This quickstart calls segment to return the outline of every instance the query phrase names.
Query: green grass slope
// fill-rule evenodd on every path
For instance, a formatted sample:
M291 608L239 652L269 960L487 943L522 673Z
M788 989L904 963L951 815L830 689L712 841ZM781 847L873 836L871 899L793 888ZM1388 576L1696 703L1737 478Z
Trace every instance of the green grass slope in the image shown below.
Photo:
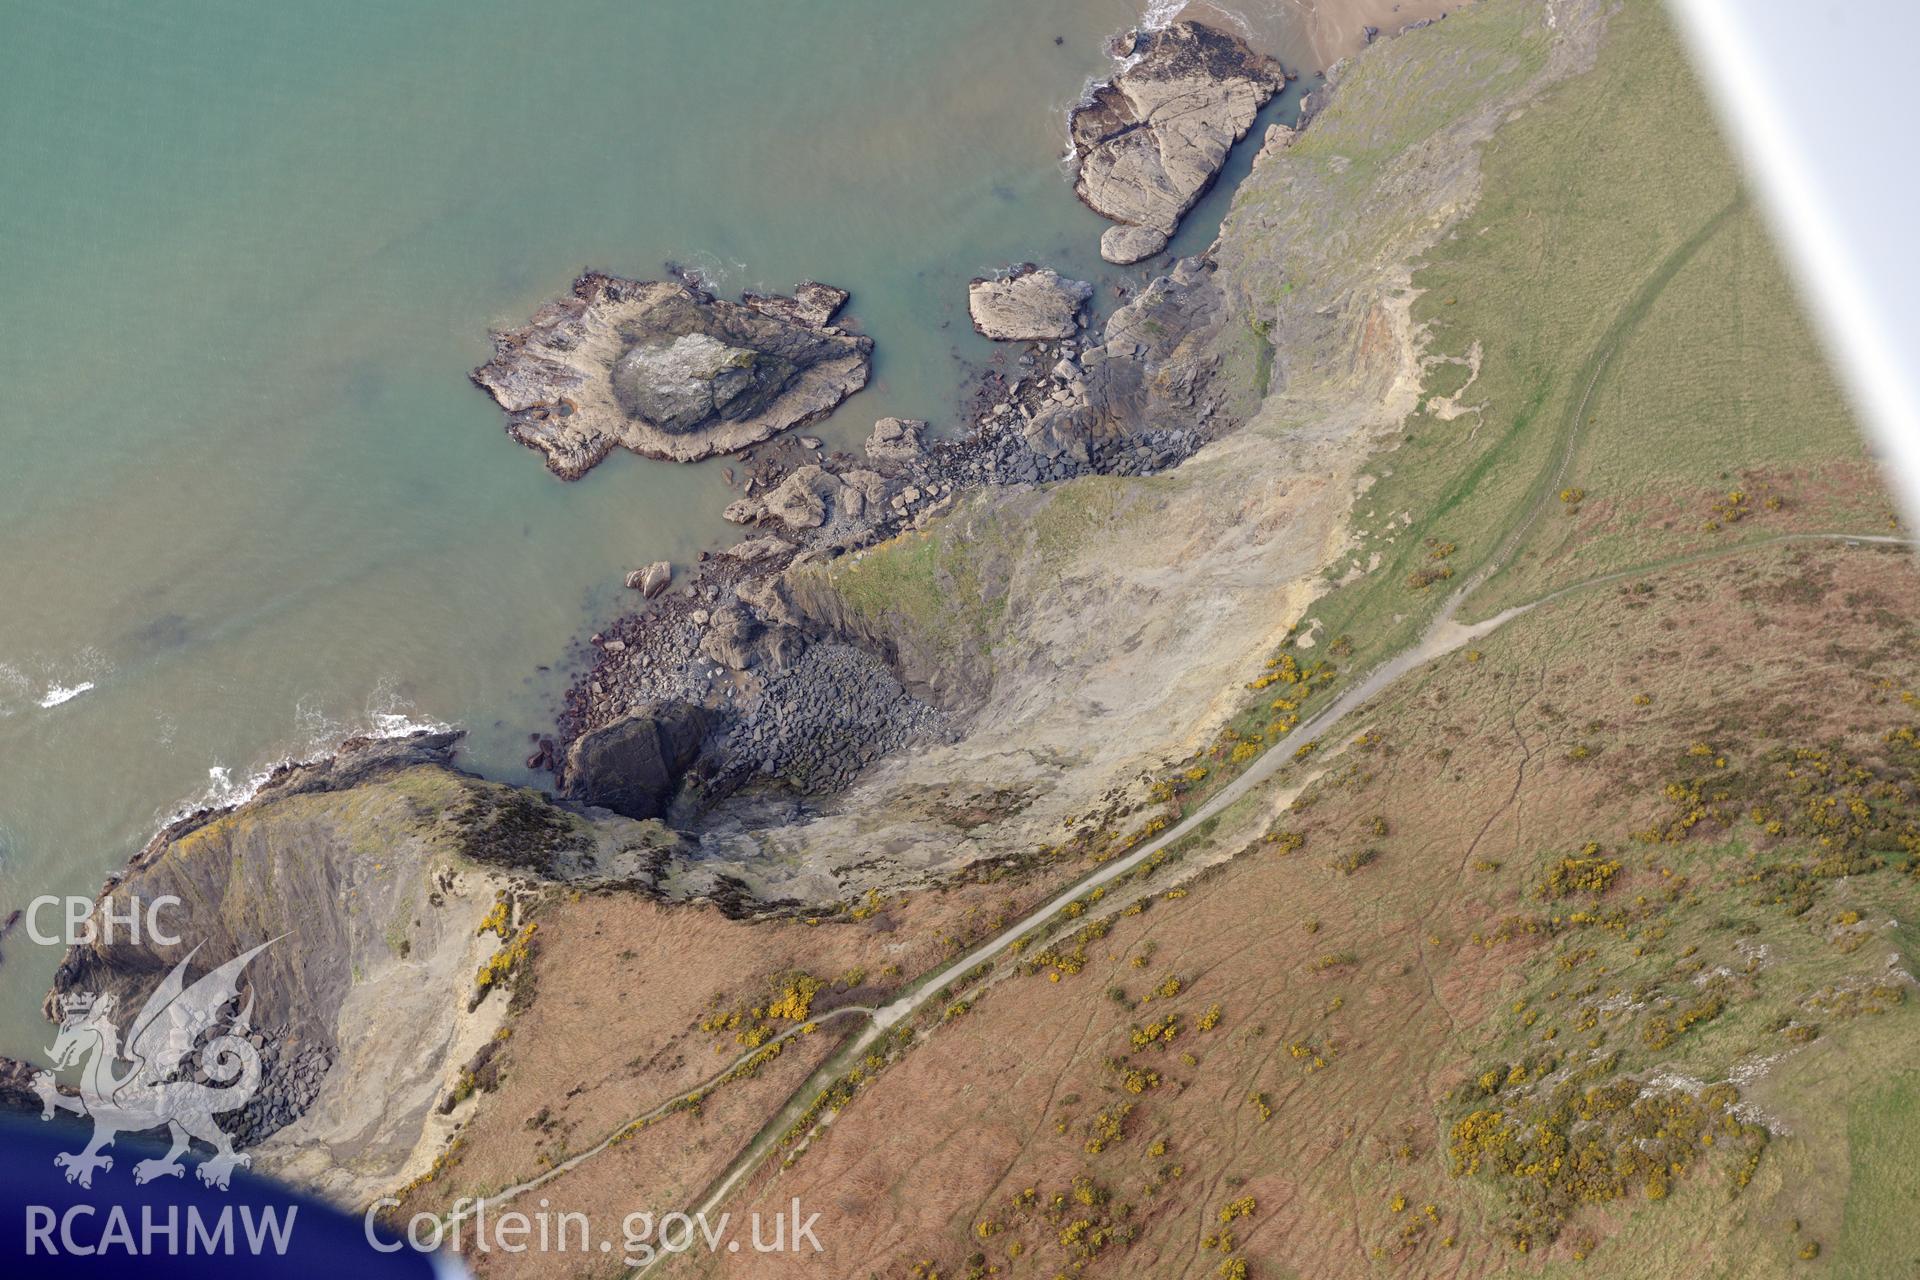
M1656 4L1635 0L1612 11L1596 67L1555 87L1496 132L1484 149L1481 199L1415 274L1414 320L1424 327L1428 365L1421 406L1407 421L1401 443L1376 463L1377 482L1361 500L1355 548L1343 568L1360 575L1316 610L1330 631L1375 650L1403 640L1453 584L1503 550L1505 564L1467 610L1476 616L1598 574L1803 528L1885 531L1888 507L1865 462L1859 434L1814 342L1675 37ZM1441 40L1531 6L1490 3L1425 37Z

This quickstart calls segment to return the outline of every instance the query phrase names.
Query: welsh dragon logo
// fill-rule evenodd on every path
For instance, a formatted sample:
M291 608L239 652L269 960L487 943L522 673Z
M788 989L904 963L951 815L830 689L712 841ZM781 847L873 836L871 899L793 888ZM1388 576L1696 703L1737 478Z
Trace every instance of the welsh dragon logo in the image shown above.
M113 1157L101 1153L118 1135L167 1127L172 1148L161 1158L140 1160L133 1168L135 1183L184 1174L181 1159L195 1139L212 1147L215 1153L196 1168L202 1182L225 1190L235 1167L249 1164L249 1156L238 1152L213 1117L243 1107L256 1093L263 1075L259 1051L247 1040L253 998L195 1053L195 1045L220 1022L223 1010L237 997L239 974L270 942L241 954L187 986L184 974L198 947L173 968L145 1002L128 1029L124 1045L114 1018L116 998L76 992L62 998L63 1021L48 1054L57 1070L83 1063L77 1096L60 1091L52 1071L41 1071L32 1082L43 1103L42 1119L51 1121L57 1109L92 1118L92 1138L83 1150L54 1156L69 1181L90 1188L95 1170L112 1170ZM182 1078L182 1067L191 1058L213 1084Z

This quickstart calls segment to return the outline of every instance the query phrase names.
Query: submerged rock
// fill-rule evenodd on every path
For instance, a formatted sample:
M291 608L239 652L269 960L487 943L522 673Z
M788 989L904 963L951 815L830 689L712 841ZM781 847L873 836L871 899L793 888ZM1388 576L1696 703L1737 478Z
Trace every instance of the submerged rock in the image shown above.
M641 591L644 598L651 599L662 593L671 583L673 573L670 561L655 561L644 568L630 572L625 579L625 584L628 588Z
M1075 193L1091 208L1112 221L1159 233L1160 244L1149 250L1150 236L1102 236L1102 253L1110 262L1135 262L1161 249L1184 215L1215 180L1232 145L1250 129L1259 110L1286 82L1279 64L1254 52L1236 37L1195 22L1180 22L1159 31L1138 33L1130 45L1131 64L1070 113L1069 130L1079 164Z
M1005 277L973 279L969 289L969 309L975 330L994 341L1039 341L1072 337L1076 331L1080 310L1092 296L1092 286L1085 282L1065 279L1051 269L1022 263Z
M717 299L683 282L641 282L590 272L576 280L569 296L542 307L526 327L493 334L494 356L471 375L509 415L508 434L545 454L549 468L564 479L578 479L617 445L652 458L685 462L740 450L823 416L867 383L873 341L829 324L847 293L815 282L802 284L791 298L748 294L738 303Z

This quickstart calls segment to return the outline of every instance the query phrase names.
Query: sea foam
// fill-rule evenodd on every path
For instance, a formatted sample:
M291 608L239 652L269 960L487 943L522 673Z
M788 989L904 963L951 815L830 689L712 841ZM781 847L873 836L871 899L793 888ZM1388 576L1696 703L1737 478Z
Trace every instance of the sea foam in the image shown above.
M1189 0L1151 0L1142 16L1140 27L1141 31L1158 31L1170 26L1182 11L1188 7Z
M0 717L10 716L15 709L14 700L24 698L27 694L30 686L27 677L16 666L0 661Z
M72 686L53 685L39 700L37 705L43 709L53 709L95 688L95 684L90 681L82 681Z
M334 753L342 741L353 736L382 740L404 738L420 732L447 732L455 727L449 723L416 717L386 681L380 682L359 725L348 725L303 702L296 704L296 720L307 735L304 745L237 779L231 766L216 763L208 769L208 786L196 796L176 805L161 821L162 828L204 810L231 810L252 801L279 770L316 762Z

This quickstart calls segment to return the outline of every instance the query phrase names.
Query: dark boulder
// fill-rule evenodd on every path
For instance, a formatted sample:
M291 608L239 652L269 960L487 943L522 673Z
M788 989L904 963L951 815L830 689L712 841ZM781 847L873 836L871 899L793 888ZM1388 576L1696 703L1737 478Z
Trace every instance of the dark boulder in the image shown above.
M573 743L567 755L564 795L642 821L663 815L687 771L698 756L708 725L705 711L696 705L677 702L660 702L649 705L625 719L587 733Z

